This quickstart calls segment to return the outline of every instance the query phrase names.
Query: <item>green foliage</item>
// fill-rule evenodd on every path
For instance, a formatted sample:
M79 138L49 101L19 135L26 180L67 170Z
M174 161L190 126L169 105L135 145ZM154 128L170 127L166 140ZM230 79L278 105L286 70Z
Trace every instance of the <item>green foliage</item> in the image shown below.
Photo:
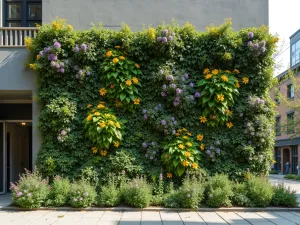
M203 109L202 116L207 118L206 125L215 127L226 123L230 119L232 114L229 109L234 105L234 101L237 99L239 92L237 86L239 87L238 81L235 77L233 72L228 71L224 71L215 69L211 71L208 68L204 70L205 79L200 80L197 84L201 94L200 101L200 105Z
M293 174L288 174L283 177L286 179L296 179L297 175Z
M249 198L247 196L247 190L246 183L234 183L233 188L233 193L234 193L231 197L232 204L236 206L251 206L251 202Z
M231 206L231 203L230 198L233 194L232 189L232 184L230 180L228 179L228 175L220 174L216 174L216 175L212 177L207 181L206 186L206 204L211 207Z
M270 203L274 194L274 190L272 184L270 184L266 178L260 177L256 177L252 176L247 182L247 195L250 200L252 205L256 207L267 207Z
M88 207L92 205L92 203L94 203L96 196L97 195L94 187L90 185L87 181L82 179L83 180L76 181L71 184L71 188L69 194L69 203L72 207L81 208Z
M58 176L56 176L53 181L52 185L51 186L50 192L47 198L46 205L51 206L63 206L67 204L68 202L69 194L71 185L70 184L69 180L66 178L62 178Z
M285 189L284 184L281 184L272 188L274 188L274 194L271 201L271 205L274 206L279 206L294 207L298 207L299 203L297 197L296 191L290 189L290 187L286 188Z
M106 206L111 207L116 206L120 203L121 199L121 193L119 189L116 184L116 182L114 178L114 174L109 174L109 178L107 184L101 187L101 192L97 202L98 205L102 206Z
M24 208L28 208L33 209L41 207L48 195L49 191L48 185L48 181L42 178L38 171L33 172L35 173L29 173L31 172L26 170L24 174L20 175L20 179L19 180L16 184L12 183L11 182L10 189L12 192L12 203L17 206Z
M123 188L122 193L124 199L126 204L139 208L144 208L146 207L150 204L152 196L152 191L151 187L143 177L139 178L136 178L132 180L122 187Z

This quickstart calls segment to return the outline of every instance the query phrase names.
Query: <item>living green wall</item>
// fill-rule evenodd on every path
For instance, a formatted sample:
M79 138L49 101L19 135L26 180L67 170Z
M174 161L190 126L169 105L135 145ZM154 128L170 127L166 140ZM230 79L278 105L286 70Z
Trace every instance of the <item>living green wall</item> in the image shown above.
M269 35L267 27L249 28L236 32L231 31L231 21L227 19L221 27L207 27L207 32L200 33L189 23L181 27L175 24L169 25L163 24L155 28L149 28L139 32L133 32L125 24L119 32L97 27L84 31L75 31L61 19L40 27L36 38L26 40L29 51L28 66L38 72L39 91L36 100L41 104L41 110L39 126L43 141L37 162L39 170L47 177L57 174L77 177L84 172L104 182L109 172L118 173L124 172L131 176L142 174L154 177L161 172L168 173L168 178L175 179L187 170L226 173L235 179L244 179L249 173L267 174L272 160L274 111L268 93L272 80L273 55L278 38ZM110 114L115 121L103 124L105 114ZM115 133L117 120L119 121L121 138ZM99 112L99 117L94 112Z

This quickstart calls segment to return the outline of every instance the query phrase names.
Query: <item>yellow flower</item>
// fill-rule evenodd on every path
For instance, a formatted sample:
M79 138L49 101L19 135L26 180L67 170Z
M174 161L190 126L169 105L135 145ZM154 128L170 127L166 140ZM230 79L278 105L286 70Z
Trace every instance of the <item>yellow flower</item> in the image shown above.
M121 60L125 60L125 57L123 56L119 56L120 61Z
M189 147L192 147L192 144L189 142L188 142L185 144Z
M186 147L182 144L180 144L177 146L181 149L184 149Z
M92 104L88 104L87 107L87 108L91 108L92 106Z
M182 164L183 164L184 167L187 167L189 164L190 163L186 160L184 160Z
M212 70L212 74L215 75L217 75L219 71L217 69L213 69L215 70Z
M176 132L181 133L182 131L182 129L180 129Z
M232 122L227 122L229 123L226 123L227 128L230 128L228 129L232 128L233 125Z
M120 46L115 46L115 48L120 49L122 47Z
M106 57L108 58L112 56L112 51L108 51L107 53L106 51Z
M240 88L240 85L238 80L235 81L235 86L238 88Z
M188 136L183 136L184 139L188 139Z
M106 92L107 92L105 88L101 88L99 91L99 92L101 96L105 96Z
M99 126L102 128L104 128L106 125L107 124L103 121L99 123Z
M170 178L168 179L172 178L172 173L167 173L167 178Z
M212 74L207 74L205 77L205 79L210 79L212 76Z
M188 137L189 136L191 136L193 135L189 132L187 132Z
M93 113L97 110L93 109L92 112Z
M232 115L232 110L231 112L228 108L225 112L226 112L226 114Z
M140 65L136 63L135 66L136 68L140 68Z
M129 85L133 85L132 84L131 80L127 80L125 83L127 84L125 85L131 86Z
M203 74L207 74L211 71L207 68L205 70L204 68Z
M186 128L182 128L182 131L187 131L187 129Z
M221 77L222 81L227 82L228 82L228 77L224 75L222 76Z
M104 149L101 150L101 155L104 156L108 155L107 154L107 151Z
M29 64L30 68L34 70L37 70L37 65L35 64Z
M63 28L64 24L60 22L54 21L52 23L52 28L56 30L59 30Z
M98 104L97 108L100 109L102 109L106 107L104 105L100 103L101 104ZM99 112L99 114L100 114L100 113Z
M229 74L230 72L231 74L230 70L225 70L225 72Z
M89 115L87 118L87 121L91 121L93 117L91 116L93 115Z
M118 63L119 59L117 58L113 58L113 60L112 60L114 64Z
M114 143L114 147L119 147L119 145L120 145L118 141L117 141L115 142Z
M92 147L92 151L95 155L98 151L98 148L96 147Z
M192 165L193 169L197 169L198 168L198 164L197 163L193 163Z
M37 56L36 56L37 61L38 60L42 57L38 54Z
M100 116L100 113L99 112L95 112L94 115L96 116Z
M181 135L178 133L176 133L175 136L177 136L177 137Z
M115 125L113 121L109 120L108 123L110 126L114 126Z
M219 101L223 101L224 99L224 95L222 93L221 95L217 95L218 102Z
M67 28L70 32L71 31L73 30L73 26L72 25L68 25Z
M233 72L237 74L241 73L240 72L238 69L234 69Z
M201 144L200 147L201 150L204 150L205 146L204 144Z
M137 84L139 82L138 78L134 77L132 79L133 83Z
M111 116L111 114L107 113L103 115L105 115L105 117L110 118Z
M139 105L141 100L139 98L135 98L134 100L134 104L137 105Z
M150 27L149 30L149 34L151 39L155 39L155 29Z
M224 59L227 60L233 59L232 58L232 57L230 53L226 52L224 55Z
M242 78L242 83L246 84L249 83L249 78L245 77Z
M191 155L191 153L187 151L187 153L186 151L184 155L187 157L190 157Z
M119 122L116 122L115 125L117 128L121 128L121 127Z
M202 134L198 134L197 136L197 140L200 141L202 141L204 137Z
M204 116L200 116L200 123L206 123L207 121L206 117Z

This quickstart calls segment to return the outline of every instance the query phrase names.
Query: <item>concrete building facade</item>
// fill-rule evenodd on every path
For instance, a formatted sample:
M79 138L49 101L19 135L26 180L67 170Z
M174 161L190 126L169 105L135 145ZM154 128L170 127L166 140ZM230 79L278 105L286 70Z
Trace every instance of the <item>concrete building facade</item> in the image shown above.
M212 24L217 25L222 24L225 18L233 18L233 29L237 30L247 27L259 27L264 24L268 26L268 0L87 0L83 1L77 0L13 0L0 0L0 130L0 194L5 193L8 189L9 182L17 180L16 174L24 172L24 168L34 169L35 161L42 142L37 128L39 113L38 103L33 99L38 88L35 73L24 68L23 65L26 59L26 51L24 43L24 36L36 37L37 29L32 26L37 23L49 23L57 17L64 18L77 29L88 29L92 23L97 25L100 21L108 29L119 29L122 21L131 26L133 30L139 30L144 26L155 26L163 22L170 23L174 18L180 25L189 22L196 26L198 30L205 31L206 26Z

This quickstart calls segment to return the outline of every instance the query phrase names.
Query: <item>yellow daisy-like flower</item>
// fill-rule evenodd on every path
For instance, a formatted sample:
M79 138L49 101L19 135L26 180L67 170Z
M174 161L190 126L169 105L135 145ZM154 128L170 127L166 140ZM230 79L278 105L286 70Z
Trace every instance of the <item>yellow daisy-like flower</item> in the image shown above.
M197 169L198 168L198 164L197 163L193 163L192 166L193 169Z
M184 160L182 164L183 164L184 167L187 167L189 164L190 163L186 160Z
M249 83L249 78L245 77L242 78L242 83L245 84Z
M240 85L238 80L235 81L235 86L238 88L240 88Z
M149 29L149 34L151 39L155 39L155 29L151 27Z
M191 155L191 153L187 151L188 152L186 152L183 154L187 157L190 157Z
M117 128L121 128L121 127L119 122L116 122L115 125Z
M92 147L92 151L95 155L98 151L98 148L96 147Z
M186 128L182 128L182 131L187 131L187 129Z
M73 26L72 25L68 25L67 28L70 32L71 31L73 30Z
M104 128L106 125L107 124L103 121L99 123L99 126L102 128Z
M108 123L110 126L114 126L115 125L113 121L109 120Z
M38 60L42 57L38 54L37 56L36 56L37 61Z
M188 142L185 144L189 147L192 147L192 143Z
M205 148L205 145L203 144L202 143L199 147L201 151L202 149L202 152Z
M32 38L31 38L27 36L27 37L24 38L25 44L28 50L31 46L32 40Z
M226 123L227 128L230 128L228 129L232 128L233 125L232 122L227 122L229 123Z
M187 133L188 136L192 136L192 133L188 132Z
M126 83L125 81L126 85L131 86L132 84L131 80L126 80Z
M103 149L101 151L101 155L104 156L108 155L107 154L107 151Z
M210 71L207 67L205 70L204 68L203 74L209 74Z
M177 136L177 137L181 135L178 133L176 133L175 136Z
M176 132L181 133L182 131L182 129L180 129Z
M241 73L240 72L238 69L234 69L233 72L237 74Z
M207 74L205 77L205 79L210 79L212 76L212 74Z
M202 134L198 134L197 136L197 140L200 141L202 141L204 137Z
M115 48L120 49L122 47L120 46L115 46Z
M200 116L200 123L206 123L207 122L207 118L204 116Z
M180 144L177 146L181 149L184 149L186 147L182 144Z
M120 61L121 60L125 60L125 57L123 56L119 56Z
M92 112L93 113L97 110L93 109Z
M139 105L141 100L139 98L135 98L134 100L134 104L137 105Z
M184 139L188 139L188 136L183 136Z
M224 71L228 74L232 72L230 70L226 70Z
M112 51L108 51L107 53L106 51L106 57L108 58L112 56Z
M107 113L103 115L105 115L105 117L110 118L111 114Z
M117 141L115 142L114 143L114 147L119 147L119 145L120 145L118 141Z
M30 68L34 70L37 70L37 65L35 64L29 64Z
M101 88L99 91L99 93L101 96L105 96L106 92L107 92L105 88Z
M92 104L88 104L87 107L87 108L91 108L92 106Z
M64 25L62 23L55 21L53 21L52 24L52 28L56 30L58 30L62 29Z
M217 69L213 69L215 70L212 70L212 74L215 75L217 75L219 71Z
M170 178L168 179L172 178L172 173L167 173L167 178Z
M224 95L222 93L221 95L217 95L218 102L219 101L223 101L224 99Z
M94 115L95 116L100 116L100 113L99 112L95 112Z
M140 65L136 63L135 66L136 68L140 68Z
M118 63L119 59L117 58L113 58L112 62L115 64Z
M100 109L102 109L106 107L104 105L100 103L101 104L98 104L97 108Z
M228 82L228 77L224 75L222 76L221 77L222 81L227 82Z
M86 119L88 120L86 121L91 121L93 117L91 116L93 115L89 115Z
M133 83L137 84L139 82L138 78L134 77L132 79Z

